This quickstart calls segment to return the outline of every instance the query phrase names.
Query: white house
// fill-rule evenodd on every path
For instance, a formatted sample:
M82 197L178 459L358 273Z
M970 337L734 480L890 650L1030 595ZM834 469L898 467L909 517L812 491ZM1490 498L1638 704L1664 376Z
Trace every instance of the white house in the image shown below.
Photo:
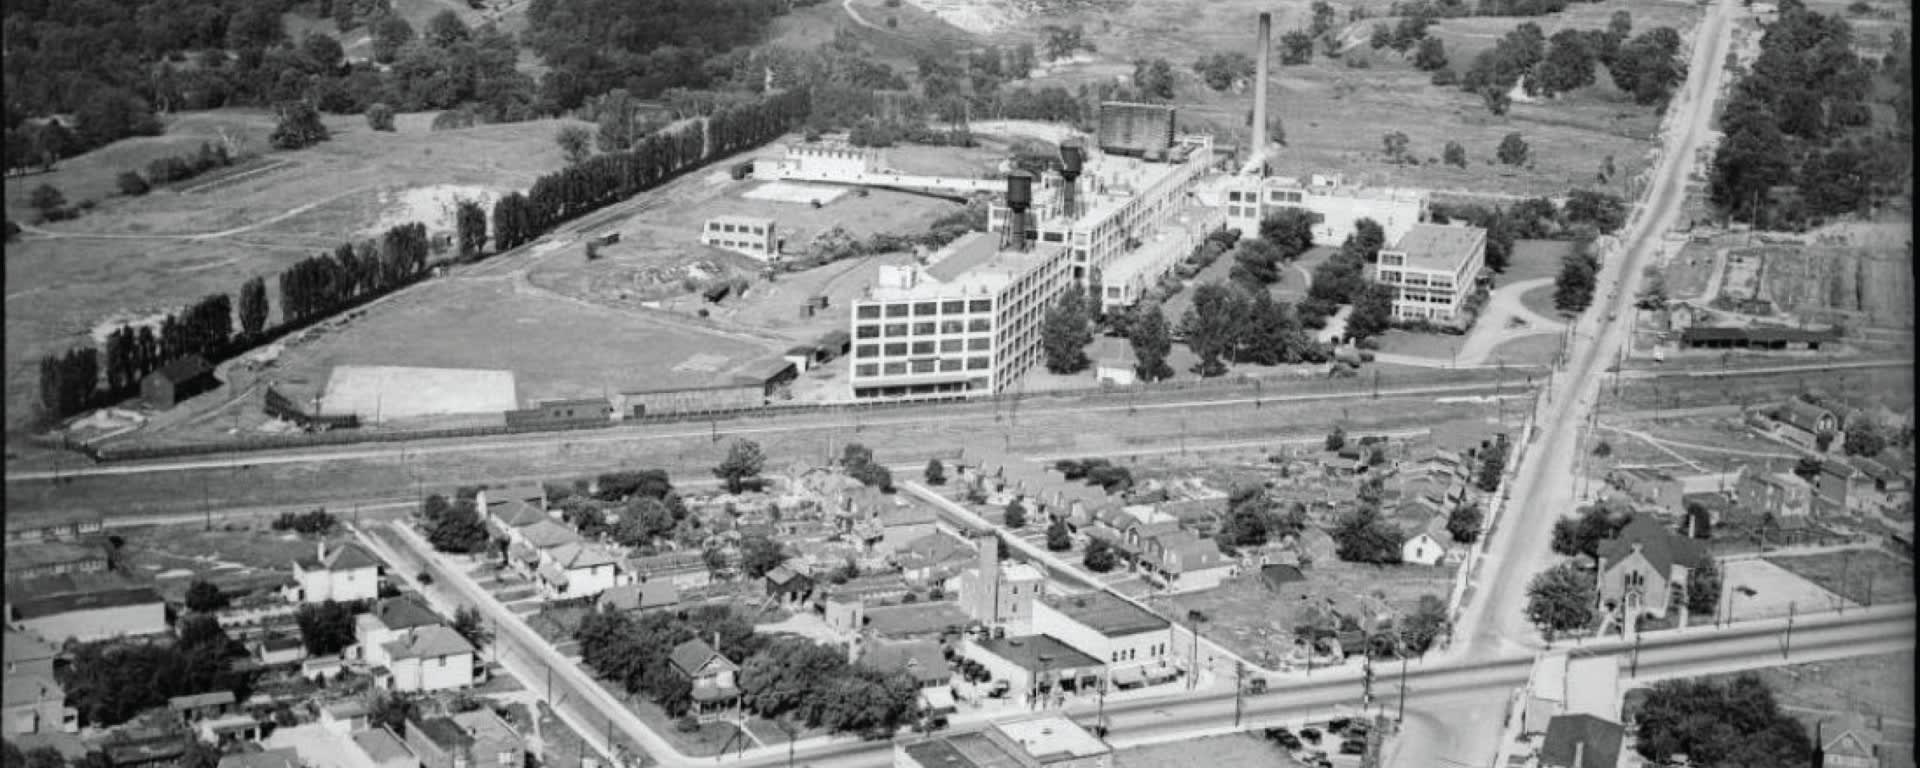
M1447 549L1428 532L1421 530L1406 538L1402 545L1401 558L1404 563L1431 566L1436 565L1444 559Z
M399 692L434 691L466 687L474 684L475 648L455 631L443 625L432 625L405 631L398 639L385 645L383 650L389 661L386 674L377 674L376 679L385 687Z
M1221 552L1216 542L1201 538L1189 531L1180 530L1152 536L1139 548L1141 571L1170 591L1197 591L1216 587L1232 574L1234 563Z
M371 666L385 666L390 662L385 653L385 646L401 637L403 633L417 628L442 624L444 620L416 597L404 595L380 601L368 613L357 616L355 622L356 645L346 651L347 655L364 661Z
M536 578L546 599L592 597L610 588L628 583L632 578L621 569L621 558L605 548L582 542L568 542L542 551Z
M354 541L329 552L325 540L318 542L315 558L302 558L293 563L296 586L292 601L301 603L346 602L375 599L378 595L381 561Z

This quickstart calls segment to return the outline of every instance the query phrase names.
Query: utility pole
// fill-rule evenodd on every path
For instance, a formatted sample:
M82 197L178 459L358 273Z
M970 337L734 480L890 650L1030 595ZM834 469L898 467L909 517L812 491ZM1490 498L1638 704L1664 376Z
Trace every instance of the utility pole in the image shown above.
M1235 717L1234 722L1236 729L1240 727L1243 715L1245 683L1245 675L1246 671L1244 662L1236 659Z
M1396 728L1403 724L1407 689L1408 658L1402 654L1402 666L1399 685L1400 689L1399 694L1398 713L1396 719Z
M1783 638L1782 647L1783 659L1790 657L1791 637L1795 615L1795 604L1790 601L1789 608L1789 615Z
M211 514L210 501L207 482L206 475L202 473L203 507L203 512L205 516L205 531L211 531Z
M1373 687L1375 676L1373 666L1373 656L1371 642L1371 636L1368 636L1365 650L1365 661L1363 683L1363 695L1362 706L1363 710L1372 706L1374 700Z

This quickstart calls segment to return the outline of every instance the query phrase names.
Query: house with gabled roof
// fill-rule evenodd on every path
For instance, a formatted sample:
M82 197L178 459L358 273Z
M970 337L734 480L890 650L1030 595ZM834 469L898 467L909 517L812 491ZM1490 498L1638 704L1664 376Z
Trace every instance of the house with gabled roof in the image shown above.
M1694 570L1711 564L1712 558L1704 543L1678 534L1652 517L1637 517L1610 539L1601 542L1598 549L1598 600L1603 611L1622 613L1627 621L1635 621L1641 614L1664 617L1677 602L1685 626L1688 575Z
M1151 581L1170 591L1187 592L1214 588L1233 573L1234 563L1222 553L1214 540L1204 539L1189 531L1176 530L1171 532L1158 534L1146 539L1138 564L1141 571Z
M1538 755L1540 768L1617 768L1626 730L1621 724L1587 714L1555 716L1548 724L1544 741Z
M407 630L382 647L388 663L384 669L375 668L375 682L382 687L401 692L446 690L471 686L475 680L476 654L474 647L462 636L449 627L437 624Z
M595 600L599 609L605 611L639 613L677 605L680 599L677 585L669 579L625 584L612 587L600 593Z
M351 541L330 551L325 539L317 543L316 557L297 559L293 564L295 584L291 601L300 603L349 602L377 598L382 561L356 542Z
M1814 493L1813 485L1803 478L1790 472L1772 472L1754 465L1743 467L1736 482L1735 495L1741 505L1754 514L1770 513L1777 517L1793 517L1809 515L1812 510Z
M417 595L405 594L379 601L366 613L355 617L355 629L356 645L345 652L347 656L361 660L371 666L385 666L389 661L385 655L384 646L399 638L404 632L421 627L443 624L445 620Z
M625 566L637 582L670 581L682 590L693 589L706 586L711 583L712 577L704 552L696 549L662 552L651 556L630 558Z
M958 574L973 560L974 552L966 542L948 533L938 531L910 541L903 549L893 555L893 561L901 570L901 575L912 584L939 584Z
M1458 546L1446 528L1447 517L1443 514L1427 518L1424 523L1405 534L1402 542L1401 557L1403 563L1431 566L1437 565L1447 560Z
M699 722L713 722L725 717L737 704L739 693L736 678L740 668L706 641L696 638L676 646L669 654L669 665L677 672L692 682L692 713Z
M592 597L612 587L628 583L631 578L621 570L622 558L605 547L580 541L573 541L542 549L535 579L545 599L572 599Z
M1811 450L1817 450L1819 436L1823 434L1834 435L1832 445L1840 445L1842 441L1838 434L1841 427L1840 417L1829 408L1795 397L1773 411L1774 431L1777 436L1797 446Z

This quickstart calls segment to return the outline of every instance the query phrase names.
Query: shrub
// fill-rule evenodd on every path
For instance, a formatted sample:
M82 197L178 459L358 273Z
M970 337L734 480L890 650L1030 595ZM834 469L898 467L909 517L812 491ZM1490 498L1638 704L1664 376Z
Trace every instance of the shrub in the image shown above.
M150 185L139 173L132 171L121 172L117 179L117 185L122 194L133 196L138 196L146 194L150 191Z

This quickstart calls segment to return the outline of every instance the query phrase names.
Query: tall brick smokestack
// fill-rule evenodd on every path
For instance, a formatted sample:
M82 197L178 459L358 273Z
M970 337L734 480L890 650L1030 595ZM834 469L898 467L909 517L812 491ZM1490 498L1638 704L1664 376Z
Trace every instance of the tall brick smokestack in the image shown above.
M1271 14L1264 12L1259 15L1258 26L1258 47L1256 61L1255 87L1251 153L1265 154L1268 143L1268 118L1267 105L1270 50L1272 46L1271 33Z

